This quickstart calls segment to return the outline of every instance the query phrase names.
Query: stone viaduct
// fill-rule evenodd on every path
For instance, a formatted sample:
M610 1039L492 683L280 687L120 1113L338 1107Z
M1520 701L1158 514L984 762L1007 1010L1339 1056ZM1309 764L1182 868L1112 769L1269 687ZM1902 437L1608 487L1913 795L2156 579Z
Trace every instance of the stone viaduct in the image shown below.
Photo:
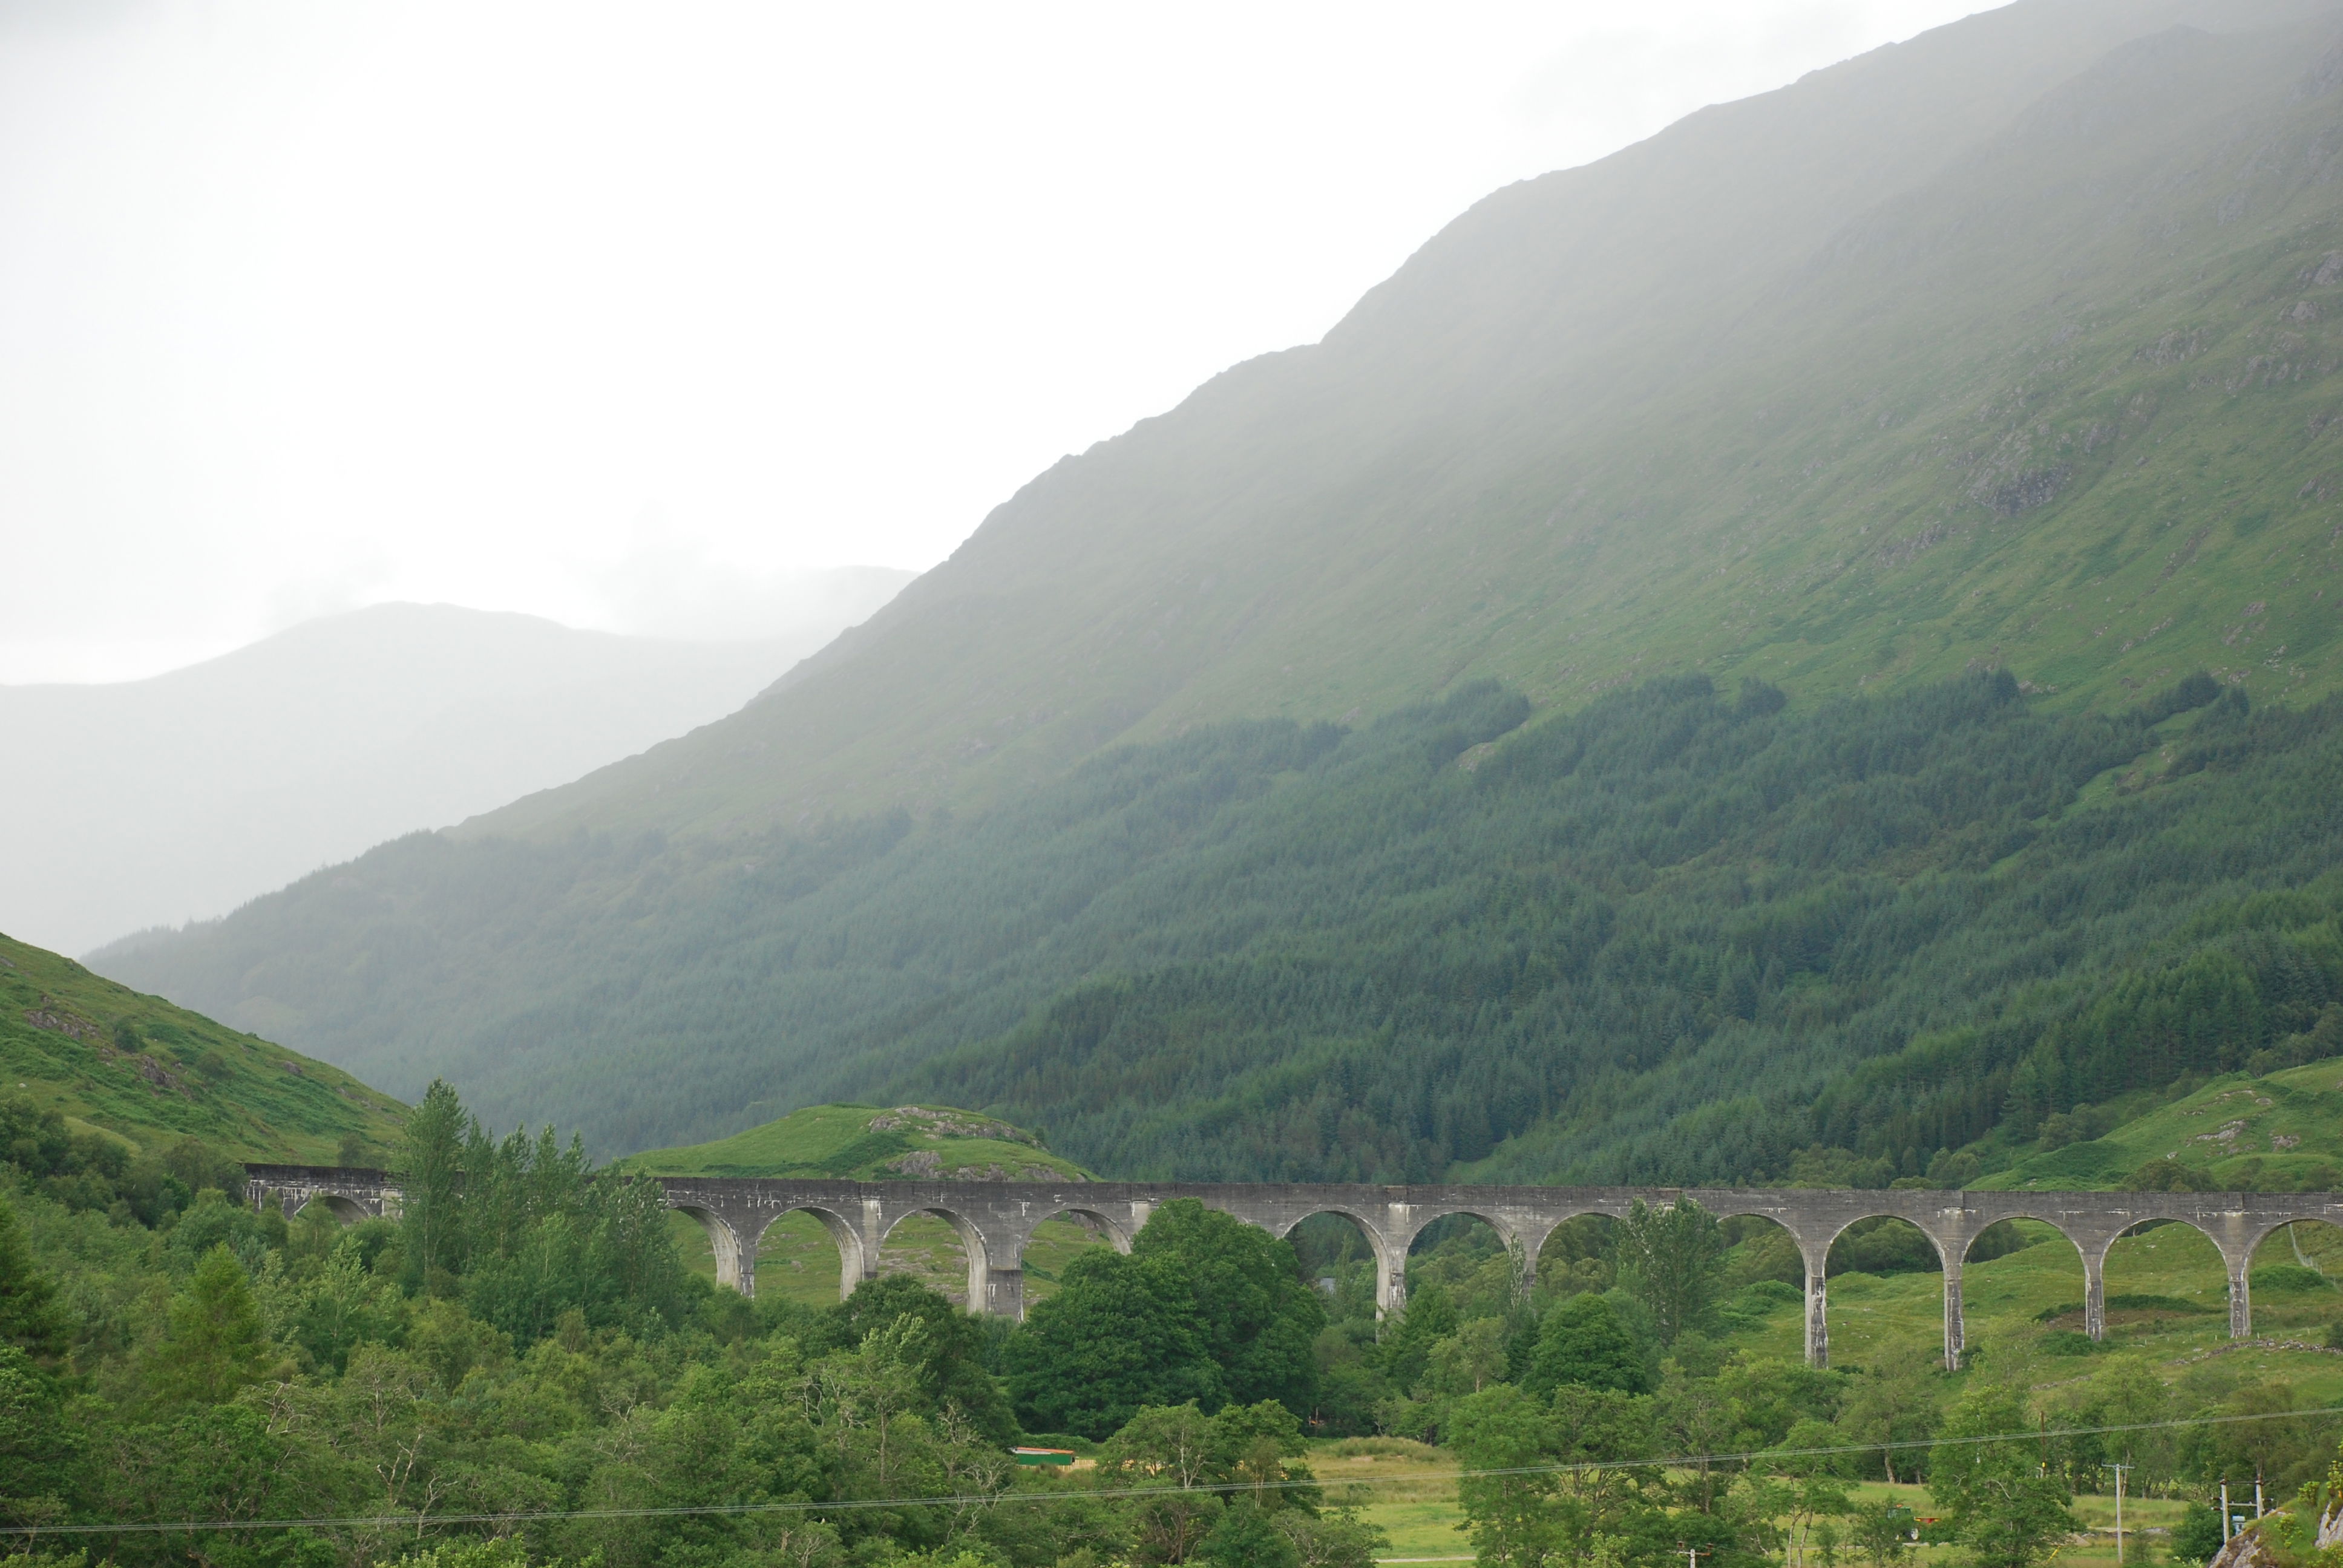
M960 1234L967 1259L970 1309L1021 1319L1024 1309L1022 1255L1037 1224L1059 1215L1088 1221L1124 1252L1156 1205L1191 1198L1282 1237L1305 1218L1332 1213L1354 1225L1377 1260L1377 1308L1386 1315L1404 1310L1407 1251L1424 1226L1449 1215L1480 1218L1523 1260L1525 1283L1545 1241L1564 1222L1587 1213L1624 1218L1636 1201L1661 1207L1686 1196L1719 1217L1760 1216L1785 1228L1805 1260L1807 1357L1816 1366L1827 1363L1825 1261L1832 1243L1853 1222L1878 1216L1908 1221L1931 1241L1943 1265L1945 1357L1956 1365L1965 1345L1961 1275L1971 1244L1986 1228L2004 1219L2034 1219L2057 1229L2079 1251L2085 1274L2085 1329L2094 1339L2105 1336L2104 1266L2116 1239L2149 1221L2189 1224L2212 1241L2227 1265L2231 1335L2250 1335L2247 1261L2262 1240L2293 1221L2343 1224L2343 1194L1578 1188L1516 1186L815 1181L660 1178L669 1206L694 1218L709 1236L721 1283L753 1296L756 1249L767 1227L787 1213L809 1212L827 1229L840 1251L842 1294L878 1274L880 1246L898 1222L916 1213L940 1216ZM291 1166L248 1166L250 1201L291 1213L321 1201L346 1220L397 1213L399 1191L384 1171Z

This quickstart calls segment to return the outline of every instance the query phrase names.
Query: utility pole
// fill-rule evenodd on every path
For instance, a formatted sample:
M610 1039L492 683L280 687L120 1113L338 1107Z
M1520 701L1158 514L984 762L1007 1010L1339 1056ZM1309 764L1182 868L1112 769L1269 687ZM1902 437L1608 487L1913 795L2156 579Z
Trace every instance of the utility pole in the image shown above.
M2220 1483L2220 1504L2222 1519L2222 1533L2225 1543L2232 1535L2232 1527L2227 1483L2225 1477Z
M2255 1484L2255 1518L2258 1520L2265 1515L2263 1479L2261 1472L2258 1464Z
M2116 1479L2116 1551L2117 1566L2121 1568L2124 1559L2123 1520L2123 1505L2125 1494L2125 1473L2131 1466L2119 1463L2112 1465Z

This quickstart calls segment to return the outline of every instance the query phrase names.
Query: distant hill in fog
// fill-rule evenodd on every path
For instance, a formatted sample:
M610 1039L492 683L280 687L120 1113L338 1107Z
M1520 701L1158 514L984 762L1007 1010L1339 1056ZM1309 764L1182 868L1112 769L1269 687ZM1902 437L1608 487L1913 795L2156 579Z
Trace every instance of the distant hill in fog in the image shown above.
M147 927L215 916L318 868L411 830L447 825L579 776L731 712L842 629L882 606L912 573L860 568L839 576L838 593L807 598L826 608L762 640L701 644L576 630L539 618L437 605L388 604L307 622L226 656L148 679L114 684L0 687L0 729L12 763L0 770L0 931L72 953Z

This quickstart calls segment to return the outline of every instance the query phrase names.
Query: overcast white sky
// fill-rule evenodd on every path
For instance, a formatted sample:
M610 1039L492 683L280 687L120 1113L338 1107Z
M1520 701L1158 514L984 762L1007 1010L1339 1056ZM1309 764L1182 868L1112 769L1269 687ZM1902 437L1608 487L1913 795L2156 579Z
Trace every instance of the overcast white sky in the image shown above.
M0 681L127 678L213 654L314 614L396 598L528 610L583 626L685 635L777 575L849 563L931 566L1033 472L1156 411L1232 361L1320 337L1358 296L1473 199L1507 182L1598 157L1706 103L1742 96L1979 8L1972 0L1640 0L1635 4L1105 3L953 5L271 3L0 0Z

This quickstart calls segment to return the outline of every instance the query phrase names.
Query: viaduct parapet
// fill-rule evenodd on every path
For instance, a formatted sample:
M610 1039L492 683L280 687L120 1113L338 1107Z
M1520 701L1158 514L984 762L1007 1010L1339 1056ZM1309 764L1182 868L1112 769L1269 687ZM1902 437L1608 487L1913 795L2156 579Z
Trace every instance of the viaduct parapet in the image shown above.
M1191 1198L1282 1237L1315 1214L1335 1214L1356 1227L1375 1258L1379 1313L1404 1311L1406 1259L1413 1241L1433 1221L1461 1214L1483 1220L1522 1261L1525 1289L1544 1244L1559 1226L1584 1214L1624 1217L1636 1201L1662 1207L1687 1196L1718 1217L1759 1216L1783 1226L1805 1261L1807 1359L1827 1364L1825 1263L1832 1242L1855 1221L1882 1216L1907 1221L1930 1239L1943 1265L1945 1357L1956 1366L1965 1345L1961 1273L1972 1242L1990 1224L2023 1218L2052 1225L2077 1249L2085 1271L2085 1331L2105 1337L2105 1258L2117 1237L2150 1221L2189 1224L2213 1241L2227 1266L2231 1335L2250 1335L2247 1266L2255 1247L2281 1226L2301 1220L2343 1224L2343 1195L2329 1193L2172 1193L1305 1184L807 1181L661 1178L668 1205L694 1218L709 1236L721 1283L753 1296L757 1244L774 1220L802 1211L820 1220L840 1249L842 1295L878 1275L880 1249L893 1228L912 1214L935 1214L950 1223L964 1243L970 1310L1021 1319L1024 1308L1022 1258L1036 1225L1061 1215L1090 1222L1122 1252L1159 1204ZM292 1166L248 1166L250 1201L291 1213L322 1201L347 1221L398 1213L397 1181L383 1171Z

